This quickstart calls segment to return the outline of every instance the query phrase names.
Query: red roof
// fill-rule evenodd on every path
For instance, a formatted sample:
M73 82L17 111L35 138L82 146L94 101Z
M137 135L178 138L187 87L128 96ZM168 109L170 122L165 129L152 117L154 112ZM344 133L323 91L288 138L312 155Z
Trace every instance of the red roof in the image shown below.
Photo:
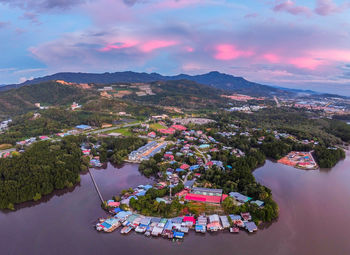
M184 164L180 166L180 168L185 170L189 168L190 166L188 164Z
M148 133L148 136L152 137L150 136L156 136L156 133L152 131L153 132Z
M209 161L209 163L208 161L206 165L209 166L213 166L213 162L211 161Z
M187 128L181 125L172 125L171 127L176 130L183 131L185 131Z
M108 206L116 207L119 207L120 206L120 202L110 202L109 201Z
M169 129L159 129L158 131L163 134L174 134L176 130L172 128L167 128Z
M194 225L196 222L195 218L192 216L184 216L183 221L186 222L193 222Z
M192 194L188 194L187 196L186 194L185 200L200 202L218 203L222 202L221 201L221 197L219 196L210 196L206 195Z
M176 196L181 197L188 194L188 190L185 190L185 189L181 191L177 193L176 192Z
M174 158L175 157L171 154L166 154L165 153L164 158L167 159L173 160Z

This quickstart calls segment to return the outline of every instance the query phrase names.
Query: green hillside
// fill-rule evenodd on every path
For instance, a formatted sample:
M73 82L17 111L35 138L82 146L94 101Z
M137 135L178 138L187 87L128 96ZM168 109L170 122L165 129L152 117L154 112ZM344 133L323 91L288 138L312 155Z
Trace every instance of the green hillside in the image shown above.
M34 104L39 103L44 106L49 106L66 105L70 104L74 101L81 103L88 101L89 99L96 98L96 94L89 90L79 88L74 86L68 85L63 85L56 82L43 82L45 83L38 84L34 86L24 86L20 88L7 91L0 93L0 117L4 117L16 115L25 113L36 108Z

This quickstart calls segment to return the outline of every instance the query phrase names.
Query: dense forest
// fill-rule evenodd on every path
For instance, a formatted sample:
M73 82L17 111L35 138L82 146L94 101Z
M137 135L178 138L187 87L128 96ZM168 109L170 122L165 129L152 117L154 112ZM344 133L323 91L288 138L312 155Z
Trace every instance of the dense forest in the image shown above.
M48 141L39 142L34 144L21 154L12 158L0 159L0 208L3 209L5 208L14 209L14 204L32 200L39 200L41 196L49 194L55 190L73 186L80 181L79 173L83 170L87 170L88 162L82 156L80 149L81 138L72 136L65 138L61 141L52 142Z
M327 148L319 146L318 145L315 149L314 153L316 160L318 164L321 168L330 168L334 166L338 163L338 161L344 158L345 158L345 153L343 149L337 148Z
M100 162L105 162L109 161L115 164L121 164L126 158L129 154L131 152L146 144L147 140L136 137L128 137L124 138L101 138L101 145L98 150L93 150L93 155L100 155ZM96 140L94 138L90 138L95 142Z
M133 96L127 97L137 102L143 104L147 104L165 106L169 106L178 107L187 110L194 110L216 109L219 107L224 107L230 100L221 97L222 94L226 94L227 92L205 85L201 85L191 81L186 80L182 80L178 81L171 81L151 83L152 91L156 94L141 97Z

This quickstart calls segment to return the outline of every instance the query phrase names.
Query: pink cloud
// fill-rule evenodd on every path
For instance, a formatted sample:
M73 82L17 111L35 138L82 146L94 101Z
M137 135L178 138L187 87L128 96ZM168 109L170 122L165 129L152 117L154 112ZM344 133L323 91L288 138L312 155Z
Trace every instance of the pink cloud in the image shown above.
M340 5L339 6L336 4L331 0L317 0L315 11L318 15L325 16L336 13L341 12L350 7L350 2L347 2Z
M266 53L268 54L264 54L263 57L266 60L272 63L276 63L280 62L280 57L276 55L271 53Z
M185 50L188 52L194 52L194 48L188 46L184 48L186 49Z
M307 7L303 6L297 6L294 1L290 0L289 0L281 2L279 0L278 3L274 6L273 10L276 12L285 12L289 13L293 15L307 15L307 16L311 14L311 10Z
M157 49L168 47L178 44L177 43L176 41L157 40L152 40L150 41L149 41L140 46L141 51L146 52L151 52Z
M312 55L321 59L331 61L350 62L350 50L342 50L333 49L329 50L325 50L313 51L311 53Z
M242 57L248 57L253 55L255 53L251 51L242 51L237 49L235 45L229 44L221 44L216 46L216 51L217 51L214 57L219 60L229 60L236 59Z
M120 42L106 45L106 46L98 50L102 52L107 52L113 50L128 48L133 47L139 43L135 41L130 41L128 42Z
M302 69L315 70L319 65L323 64L323 61L315 59L308 57L296 57L298 58L293 58L289 59L288 63L293 65L298 68Z

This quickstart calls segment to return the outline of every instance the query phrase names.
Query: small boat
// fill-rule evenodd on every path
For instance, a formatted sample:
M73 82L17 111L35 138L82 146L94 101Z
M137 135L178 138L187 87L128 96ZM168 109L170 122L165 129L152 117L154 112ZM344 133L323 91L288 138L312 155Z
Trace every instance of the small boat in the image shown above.
M127 234L133 229L131 227L127 226L125 227L123 227L121 231L121 234Z
M103 223L106 219L102 217L101 216L98 220L99 223Z
M232 227L231 229L230 227L230 232L233 233L239 233L239 228L237 227Z

